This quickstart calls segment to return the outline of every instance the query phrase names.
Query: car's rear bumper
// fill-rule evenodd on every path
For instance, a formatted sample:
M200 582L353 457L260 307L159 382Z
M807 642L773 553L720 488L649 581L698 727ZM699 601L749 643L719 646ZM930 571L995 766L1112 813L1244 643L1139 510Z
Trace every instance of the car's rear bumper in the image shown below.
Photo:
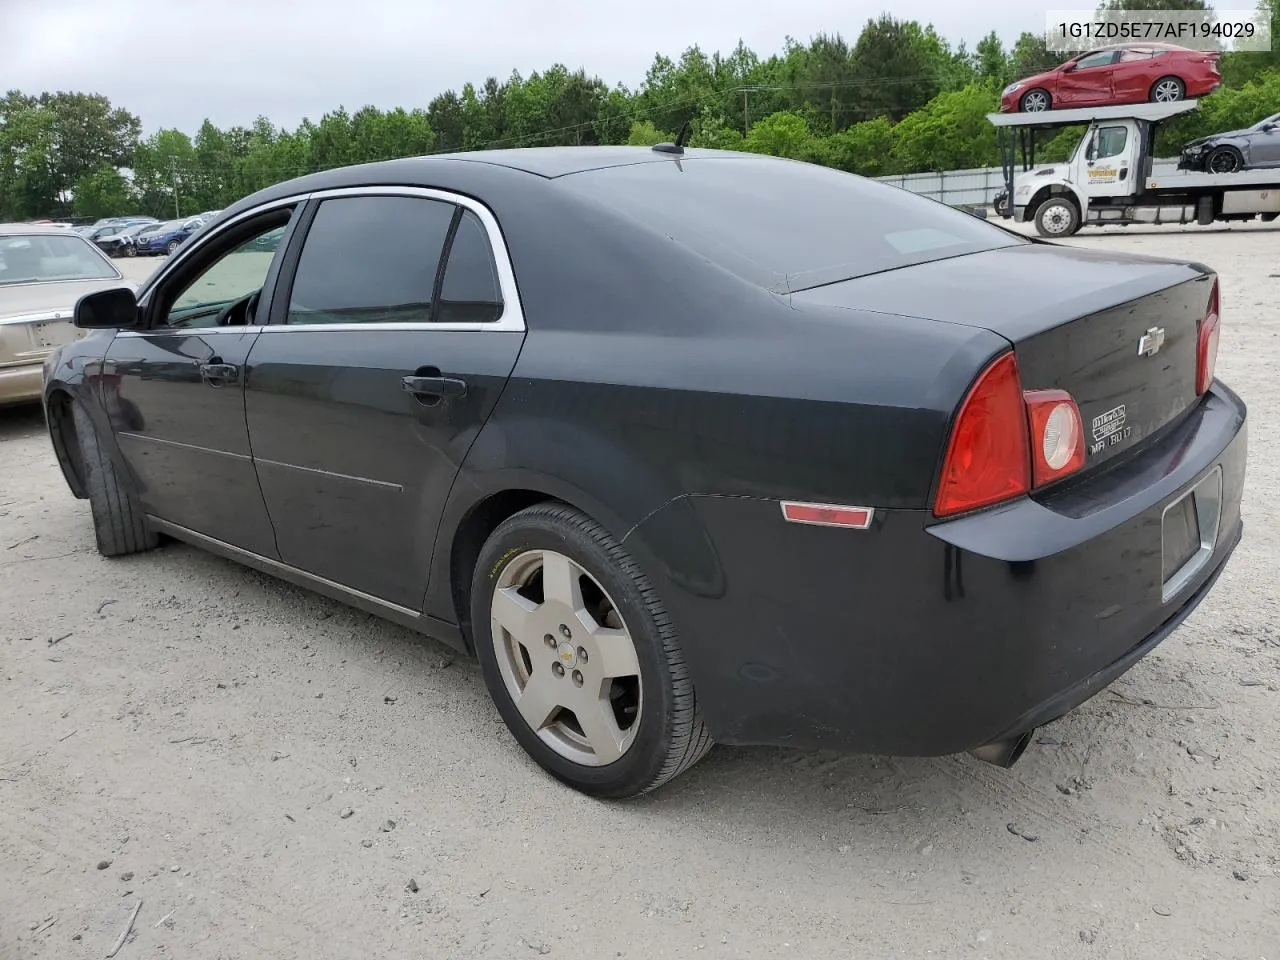
M784 523L778 502L742 497L688 497L641 523L635 535L647 544L699 526L705 549L689 540L687 569L662 571L656 578L684 646L711 735L725 743L824 746L896 755L940 755L972 749L1055 718L1092 696L1157 645L1202 601L1239 540L1247 442L1245 406L1232 392L1218 384L1200 406L1149 448L1098 476L1039 500L1030 498L953 521L937 522L925 511L879 511L867 531ZM1219 469L1222 477L1218 534L1202 565L1166 603L1162 588L1162 518L1165 508Z
M43 367L41 362L9 367L0 367L0 405L39 401L42 395L43 375Z

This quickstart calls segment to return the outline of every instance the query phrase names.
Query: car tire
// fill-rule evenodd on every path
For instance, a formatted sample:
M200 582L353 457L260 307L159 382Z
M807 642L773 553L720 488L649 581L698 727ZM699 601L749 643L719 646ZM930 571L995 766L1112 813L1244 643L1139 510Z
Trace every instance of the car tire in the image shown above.
M1035 222L1038 233L1043 237L1058 238L1070 236L1078 231L1080 224L1080 213L1074 201L1065 195L1055 195L1048 198L1040 204L1035 215Z
M1052 96L1042 88L1034 88L1025 93L1019 100L1019 107L1022 112L1040 112L1052 110Z
M1240 153L1234 148L1227 146L1223 146L1214 149L1205 159L1204 168L1207 172L1215 174L1231 174L1243 169L1243 159Z
M126 245L123 250L123 255L128 258L137 257L137 251L135 247L131 245Z
M1173 76L1160 77L1152 86L1149 95L1150 102L1175 102L1183 100L1186 95L1186 85L1180 78Z
M73 403L73 419L84 475L82 479L88 496L98 550L103 556L119 556L150 550L158 545L158 535L148 527L141 507L114 460L104 451L92 419L80 403Z
M588 796L617 799L643 794L664 784L696 764L712 746L674 628L650 582L623 546L596 521L568 505L549 501L523 510L499 524L482 548L473 573L470 608L474 644L488 691L510 732L529 755L553 777ZM542 590L548 575L558 584L549 593Z
M168 256L172 256L178 249L180 245L179 241L175 240L170 240L165 248L165 251Z

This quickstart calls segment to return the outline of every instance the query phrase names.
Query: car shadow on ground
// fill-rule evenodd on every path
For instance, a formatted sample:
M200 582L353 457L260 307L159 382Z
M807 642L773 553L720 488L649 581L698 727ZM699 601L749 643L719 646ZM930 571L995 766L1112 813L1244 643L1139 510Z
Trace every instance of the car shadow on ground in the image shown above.
M36 403L0 407L0 442L21 437L28 437L46 430L42 405Z

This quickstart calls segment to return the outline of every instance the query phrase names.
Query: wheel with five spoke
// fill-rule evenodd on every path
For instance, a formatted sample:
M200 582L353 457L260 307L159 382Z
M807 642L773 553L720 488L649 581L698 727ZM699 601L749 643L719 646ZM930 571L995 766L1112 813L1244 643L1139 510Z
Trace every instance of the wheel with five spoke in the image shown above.
M472 581L471 610L475 646L488 689L510 732L535 761L561 781L593 797L622 798L651 791L694 765L713 745L698 710L694 689L674 629L650 582L620 543L595 521L567 505L550 502L524 509L499 525L482 548Z

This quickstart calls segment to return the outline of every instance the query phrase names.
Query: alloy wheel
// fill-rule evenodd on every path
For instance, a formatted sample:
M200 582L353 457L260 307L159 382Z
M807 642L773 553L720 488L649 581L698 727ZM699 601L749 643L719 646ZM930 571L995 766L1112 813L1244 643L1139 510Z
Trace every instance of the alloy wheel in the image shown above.
M1041 112L1046 111L1049 107L1049 98L1045 92L1037 90L1029 93L1023 97L1022 105L1024 112Z
M613 600L583 567L563 554L549 550L527 550L506 564L493 592L491 605L492 639L497 662L507 693L525 722L556 754L584 766L602 766L619 760L633 744L640 728L641 680L636 646Z
M1214 152L1208 159L1207 164L1209 172L1217 174L1226 174L1236 172L1241 166L1239 158L1232 150L1223 149Z
M1181 100L1183 96L1182 86L1177 79L1166 79L1158 82L1153 92L1153 98L1155 102L1175 102Z

